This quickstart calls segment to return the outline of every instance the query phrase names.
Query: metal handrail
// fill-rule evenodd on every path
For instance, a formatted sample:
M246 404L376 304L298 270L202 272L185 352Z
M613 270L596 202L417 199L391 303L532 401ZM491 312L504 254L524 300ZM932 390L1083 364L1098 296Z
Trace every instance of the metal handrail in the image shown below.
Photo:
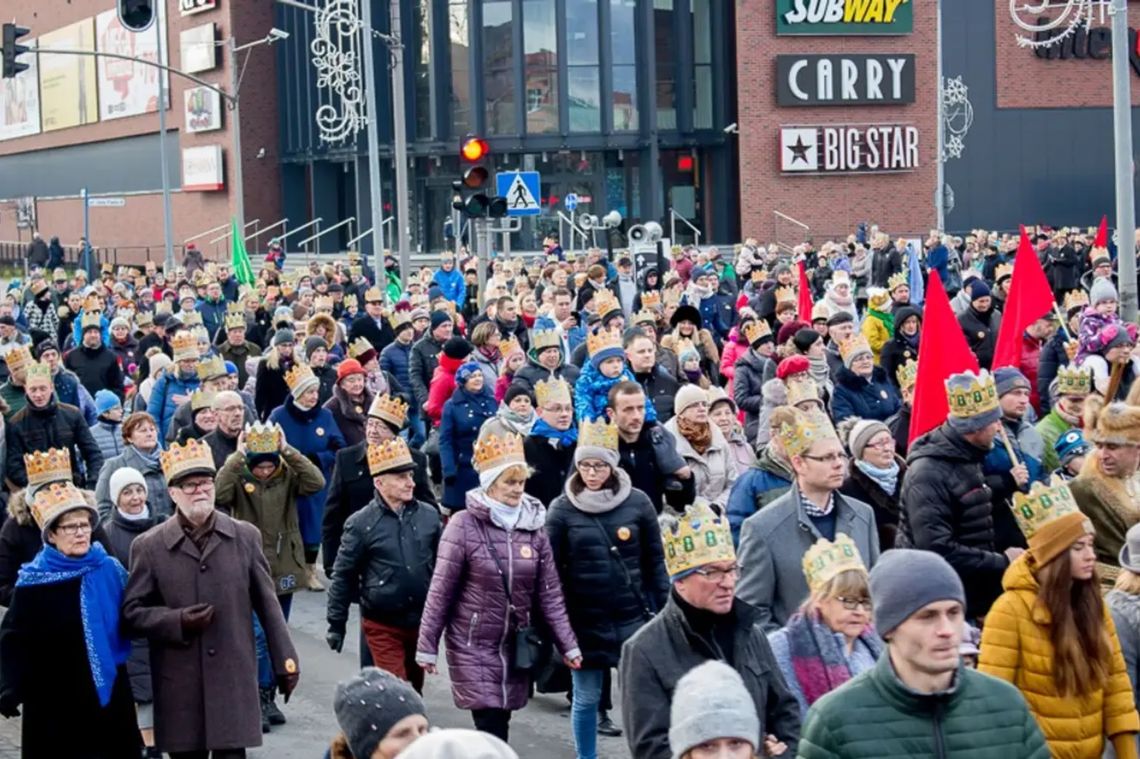
M288 231L288 232L279 238L277 238L277 242L283 245L284 242L290 237L298 232L313 226L314 225L318 225L323 221L323 217L317 217L317 218L305 224ZM319 226L317 228L319 231Z
M354 222L356 217L351 217L321 231L297 243L298 248L303 247L308 243L312 241L317 240L324 235L330 232L340 228L346 225ZM319 253L319 245L316 247L318 248L317 252Z
M364 238L372 233L372 227L369 228L346 242L346 248L351 250L354 243L355 243Z
M574 222L573 218L567 216L563 211L559 210L557 213L559 222L559 240L563 240L563 223L568 224L571 231L569 252L576 252L575 241L575 233L581 237L583 249L587 248L587 233L583 230Z
M232 233L232 230L227 228L227 231L221 236L209 241L209 244L213 244L231 237ZM260 222L260 219L254 219L244 225L243 232L249 227ZM243 241L250 239L243 237Z
M223 224L192 236L184 240L182 244L187 244L197 239L199 239L208 235L228 228L231 225L227 224Z
M809 225L791 217L778 211L773 211L776 221L783 220L799 228L803 231L803 238L800 242L808 239L810 231ZM776 244L778 248L791 252L795 245L800 243L795 243L792 245L788 245L780 241L777 230L776 238Z
M695 238L694 244L699 246L702 232L685 217L677 213L673 207L669 207L670 221L670 240L676 243L676 221L680 221L686 226L690 228L694 234Z
M245 238L246 241L258 237L272 229L276 228L278 226L287 225L290 218L286 217L279 220L273 224L258 230L252 235Z

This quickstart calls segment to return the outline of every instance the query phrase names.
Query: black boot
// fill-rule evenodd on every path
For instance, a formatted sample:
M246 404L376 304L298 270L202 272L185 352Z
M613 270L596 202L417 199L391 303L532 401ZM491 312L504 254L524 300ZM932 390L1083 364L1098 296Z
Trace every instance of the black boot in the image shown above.
M606 712L600 712L597 732L601 735L611 737L620 737L623 731L611 720Z
M284 725L287 721L285 716L275 703L276 687L272 686L268 688L260 688L261 693L262 715L268 719L269 724L275 726Z
M271 723L268 714L268 706L272 691L264 688L259 688L259 695L261 718L261 729L263 734L270 732Z

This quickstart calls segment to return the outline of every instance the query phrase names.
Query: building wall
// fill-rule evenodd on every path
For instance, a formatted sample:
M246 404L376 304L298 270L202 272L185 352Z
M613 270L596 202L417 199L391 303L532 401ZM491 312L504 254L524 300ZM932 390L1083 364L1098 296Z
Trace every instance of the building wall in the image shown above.
M807 224L815 241L849 234L858 221L873 221L893 235L924 233L936 222L934 195L937 173L938 84L937 71L937 4L926 0L913 0L913 33L896 36L777 36L774 0L737 0L737 81L740 175L741 234L767 240L790 241L792 226L777 225L774 210ZM907 105L842 105L782 107L776 105L776 54L913 53L916 57L915 103ZM780 126L828 124L915 124L919 130L919 165L916 171L876 175L791 176L780 173Z

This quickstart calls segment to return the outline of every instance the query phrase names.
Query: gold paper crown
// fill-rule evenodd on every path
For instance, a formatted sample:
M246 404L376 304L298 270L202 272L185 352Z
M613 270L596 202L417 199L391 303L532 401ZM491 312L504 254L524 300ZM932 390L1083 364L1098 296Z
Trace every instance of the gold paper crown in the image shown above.
M550 403L561 403L568 404L572 403L570 387L567 382L559 378L554 378L550 380L539 380L535 385L535 393L537 406L541 408Z
M203 318L201 313L196 311L192 311L190 312L186 312L180 315L180 319L183 325L188 328L199 326L204 326Z
M591 358L601 351L607 349L616 348L620 349L622 344L621 335L617 332L604 329L600 329L588 335L587 340L587 352Z
M211 408L213 404L216 394L211 391L200 389L195 389L191 394L190 403L192 412L196 412L200 410Z
M5 362L8 366L9 372L13 372L19 369L26 367L34 361L29 347L19 345L10 349L5 358Z
M674 290L668 290L663 293L663 301L666 306L679 306L681 299L681 292Z
M63 513L80 508L93 512L94 510L87 502L82 492L72 482L54 482L49 486L39 489L32 500L31 509L33 518L42 531L47 524L53 524Z
M1079 368L1070 363L1069 365L1058 368L1056 377L1058 384L1057 391L1058 395L1074 395L1087 396L1094 390L1092 374L1090 370Z
M991 374L985 370L981 370L980 374L976 375L969 371L962 373L970 378L970 384L964 387L951 387L949 379L945 382L950 415L959 418L968 418L999 409L999 401L995 383Z
M376 445L368 444L367 449L367 457L370 474L374 476L399 468L413 467L414 463L409 449L405 441L401 437L396 437Z
M728 518L722 509L699 497L680 517L666 514L659 519L667 573L672 578L714 562L734 561L736 557Z
M867 338L861 334L855 334L847 340L840 343L839 350L842 360L846 362L848 358L863 352L873 355Z
M357 278L362 276L363 270L363 266L353 264L348 267L350 278Z
M850 285L851 281L849 273L844 270L837 270L832 273L831 282L832 286L839 285Z
M245 426L245 445L248 454L269 454L278 453L280 449L279 440L280 431L278 425L258 422Z
M197 365L196 369L199 380L204 381L214 379L225 376L227 373L224 360L219 354L201 359Z
M835 543L823 537L814 543L803 556L802 563L803 570L810 592L814 593L839 574L848 571L858 571L866 575L867 571L856 544L849 536L843 533L837 533Z
M913 359L908 359L904 364L900 365L896 371L896 375L900 385L903 389L913 387L916 383L917 379L918 363Z
M374 351L374 348L367 338L361 336L350 343L348 351L350 358L357 359L370 351Z
M43 382L52 385L53 383L51 368L47 363L32 362L27 365L25 377L25 387L31 386L34 382Z
M807 413L796 409L794 424L783 423L779 431L786 453L789 457L801 455L808 450L817 442L829 439L838 439L829 419L823 413Z
M805 377L800 379L786 383L786 391L787 399L786 404L789 406L796 406L800 403L806 401L821 401L817 384L811 377Z
M536 356L547 348L556 347L561 348L561 342L559 334L556 330L539 330L535 329L532 334L532 348Z
M641 306L643 310L648 309L659 309L661 306L661 295L659 291L655 290L649 290L641 293Z
M216 469L213 462L213 458L210 448L204 443L196 439L189 439L185 445L172 444L169 449L162 453L160 459L164 475L168 484L187 473L215 473Z
M331 312L335 306L331 296L317 295L313 301L313 308L314 312L325 311Z
M395 311L389 315L389 323L393 330L397 333L406 326L411 325L411 316L410 311Z
M174 337L171 342L174 362L189 359L199 359L199 351L197 338L190 330L180 330Z
M811 322L822 321L827 321L830 317L830 310L826 304L822 302L813 305L811 313Z
M227 316L236 314L237 315L243 315L244 308L240 302L232 302L227 304L226 312ZM250 293L246 293L248 296Z
M86 312L101 312L103 307L101 298L98 295L92 294L87 296L83 302L83 310Z
M369 409L368 416L377 418L391 424L398 429L402 429L406 421L408 410L408 404L399 397L393 397L387 394L382 394L375 397Z
M362 255L360 251L355 250L347 251L347 259L350 264L358 262L362 260Z
M595 311L599 316L604 316L614 311L622 311L621 305L617 298L608 290L600 290L595 295L593 300Z
M618 451L618 429L616 424L608 423L602 419L593 422L585 420L579 424L577 447L590 446L614 451Z
M909 286L908 273L900 271L888 278L888 292L892 292L897 288L901 286Z
M383 302L384 298L383 294L378 287L371 287L366 290L364 297L365 303L379 302Z
M1068 485L1055 476L1049 484L1037 482L1032 485L1028 494L1014 492L1012 508L1017 522L1024 536L1028 539L1048 522L1071 513L1080 511Z
M510 336L501 340L499 346L500 356L505 359L508 356L516 352L522 352L521 346L517 339L513 336Z
M748 341L749 345L754 345L760 340L772 335L771 329L766 320L760 319L755 319L745 324L743 329L745 336Z
M795 288L791 286L781 286L776 289L776 302L791 302L793 303L797 301L797 297Z
M994 276L995 284L1006 277L1012 277L1013 271L1013 265L1006 263L1004 264L1000 264L995 267Z
M228 313L224 318L224 327L226 331L233 329L244 329L246 326L246 321L243 313Z
M478 439L475 445L472 460L475 470L480 473L504 464L518 464L526 466L526 462L522 436L512 433L508 433L501 437L492 433Z
M85 331L89 328L101 329L102 325L102 318L100 314L96 312L85 312L81 319L81 331Z
M1064 297L1063 306L1066 312L1076 308L1080 308L1087 307L1090 303L1088 293L1081 289L1078 289L1067 292Z
M286 373L284 378L290 391L293 392L306 385L314 382L318 382L311 368L307 364L297 363Z
M50 482L72 480L72 471L69 450L62 448L24 454L24 460L29 488L34 489Z
M867 289L868 302L869 306L877 310L881 310L890 300L889 292L882 288L872 287Z
M657 315L655 311L648 308L643 308L643 309L635 313L633 319L633 324L636 325L648 324L656 326L657 322Z

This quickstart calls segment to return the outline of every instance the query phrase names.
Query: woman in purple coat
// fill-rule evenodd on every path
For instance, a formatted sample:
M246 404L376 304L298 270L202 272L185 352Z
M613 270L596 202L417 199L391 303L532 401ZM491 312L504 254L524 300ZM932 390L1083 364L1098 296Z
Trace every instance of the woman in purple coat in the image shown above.
M551 631L556 646L572 670L581 667L581 653L570 625L555 563L544 525L547 510L537 499L523 492L529 472L520 435L500 437L489 433L475 443L473 459L480 486L466 493L466 508L452 517L443 533L419 631L416 660L428 673L435 674L440 638L446 631L448 671L456 706L471 711L476 728L507 741L511 712L523 708L529 697L532 672L513 667L514 633L518 628L543 625Z

